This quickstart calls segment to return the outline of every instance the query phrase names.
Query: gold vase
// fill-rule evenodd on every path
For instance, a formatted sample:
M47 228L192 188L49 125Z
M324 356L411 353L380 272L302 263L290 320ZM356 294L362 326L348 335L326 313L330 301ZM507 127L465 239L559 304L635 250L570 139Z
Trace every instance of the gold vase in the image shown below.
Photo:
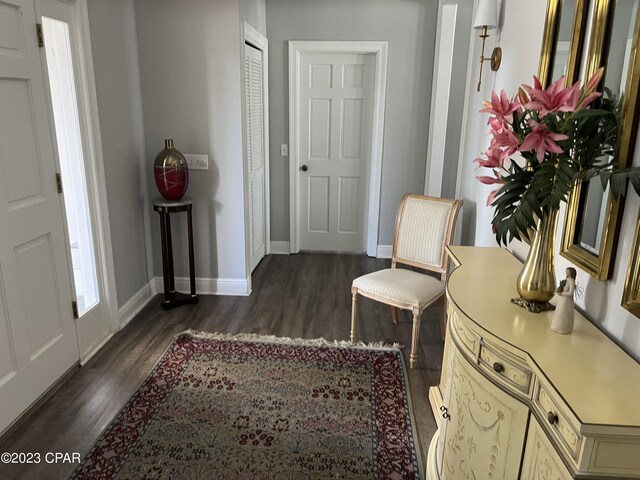
M521 298L531 305L521 305L533 311L541 311L545 309L544 305L553 297L556 287L554 260L554 244L558 213L557 209L537 221L537 227L527 259L517 280L517 291Z

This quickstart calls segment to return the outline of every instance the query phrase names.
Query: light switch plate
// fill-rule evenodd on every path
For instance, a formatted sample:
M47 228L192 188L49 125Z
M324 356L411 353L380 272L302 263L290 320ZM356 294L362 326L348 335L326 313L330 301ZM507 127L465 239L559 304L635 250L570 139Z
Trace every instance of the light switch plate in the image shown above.
M188 154L184 154L187 161L188 168L191 170L208 170L208 155Z
M288 156L288 145L286 144L281 144L280 149L281 147L281 156Z

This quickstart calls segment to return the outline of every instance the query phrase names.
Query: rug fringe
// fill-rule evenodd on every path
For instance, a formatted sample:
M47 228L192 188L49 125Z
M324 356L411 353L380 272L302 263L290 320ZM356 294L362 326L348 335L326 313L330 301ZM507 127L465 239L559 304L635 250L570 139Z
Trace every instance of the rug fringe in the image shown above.
M244 333L234 334L226 334L214 332L206 332L193 330L189 329L177 335L188 335L197 338L234 341L247 341L294 345L347 348L375 350L400 350L404 348L403 345L396 343L390 344L382 342L374 342L366 343L359 341L353 346L349 341L327 340L322 337L314 339L309 339L282 337L271 335L265 335Z

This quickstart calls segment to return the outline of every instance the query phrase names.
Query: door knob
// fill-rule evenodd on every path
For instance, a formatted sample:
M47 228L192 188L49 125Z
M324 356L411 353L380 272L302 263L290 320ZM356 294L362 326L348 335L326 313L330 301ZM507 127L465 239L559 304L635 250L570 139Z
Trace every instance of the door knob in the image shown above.
M309 168L308 165L304 164L299 168L304 172L308 171Z

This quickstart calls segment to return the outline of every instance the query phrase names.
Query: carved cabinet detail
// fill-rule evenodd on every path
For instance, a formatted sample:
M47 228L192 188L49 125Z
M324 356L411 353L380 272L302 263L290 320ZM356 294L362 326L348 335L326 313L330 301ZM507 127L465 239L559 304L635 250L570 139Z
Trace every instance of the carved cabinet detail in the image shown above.
M573 478L565 466L547 438L535 418L532 418L525 451L525 456L521 480L570 480Z
M442 460L441 476L442 480L472 479L507 480L516 479L518 475L528 416L527 406L493 386L488 380L476 374L455 349L449 394L445 398L445 406L448 413Z

